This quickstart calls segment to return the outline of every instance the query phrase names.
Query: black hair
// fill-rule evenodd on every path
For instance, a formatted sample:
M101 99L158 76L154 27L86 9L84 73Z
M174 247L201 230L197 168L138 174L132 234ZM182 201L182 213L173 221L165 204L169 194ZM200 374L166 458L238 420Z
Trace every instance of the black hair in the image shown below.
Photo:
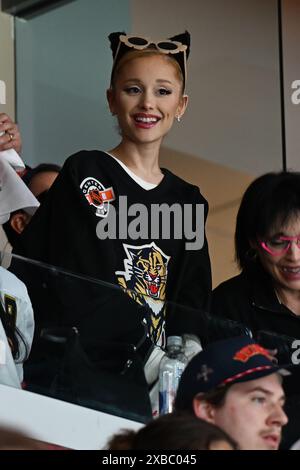
M247 189L243 196L237 216L235 236L236 261L242 269L248 267L253 261L249 255L252 251L251 242L256 242L258 238L263 238L270 235L271 230L275 227L283 226L294 216L300 213L300 173L296 172L280 172L278 173L267 173L254 180Z
M59 173L61 170L61 166L51 163L42 163L33 168L27 167L27 168L26 172L22 175L22 179L28 187L33 177L40 173L51 172L55 172Z
M216 408L221 408L225 403L226 397L229 390L232 386L235 383L231 383L224 386L218 387L209 392L208 392L201 394L201 400L202 400L212 405Z
M144 427L137 431L126 430L113 436L108 442L107 447L110 450L202 450L209 450L212 444L217 441L225 441L234 449L238 448L233 439L215 425L200 419L189 413L176 413L167 414L153 420Z
M16 326L14 322L15 321L2 304L0 299L0 320L2 324L4 330L12 353L13 359L17 362L23 362L28 356L28 348L26 343L20 331ZM21 357L20 350L20 341L24 344L25 353L24 357Z
M226 396L228 391L233 384L232 383L227 385L215 388L211 391L207 392L199 392L199 394L194 395L192 399L187 400L183 401L176 399L175 402L175 408L178 413L187 413L194 414L194 407L193 400L197 395L201 396L201 400L205 401L209 403L215 407L218 408L222 407L225 402Z

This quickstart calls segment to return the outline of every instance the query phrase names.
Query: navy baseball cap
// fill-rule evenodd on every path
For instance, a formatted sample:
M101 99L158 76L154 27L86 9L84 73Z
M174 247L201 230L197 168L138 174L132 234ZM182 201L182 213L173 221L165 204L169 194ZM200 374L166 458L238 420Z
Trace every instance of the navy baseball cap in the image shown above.
M257 379L277 372L283 375L291 375L288 371L277 365L269 352L264 348L248 336L239 336L218 341L210 344L193 358L187 366L182 375L177 392L175 403L175 408L178 410L190 409L194 397L199 393L206 393L226 385Z

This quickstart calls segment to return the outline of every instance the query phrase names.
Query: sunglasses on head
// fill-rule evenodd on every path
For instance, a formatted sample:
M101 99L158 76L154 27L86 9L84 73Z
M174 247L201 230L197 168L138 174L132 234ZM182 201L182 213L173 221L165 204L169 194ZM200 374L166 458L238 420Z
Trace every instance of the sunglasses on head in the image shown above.
M157 41L154 41L150 39L145 37L125 35L120 35L119 39L121 44L122 43L128 47L133 48L138 50L142 50L151 46L155 46L160 52L168 54L175 54L179 52L183 52L187 50L187 46L177 41L174 41L169 39Z
M293 241L295 241L296 245L300 250L300 235L293 237L281 236L267 240L264 241L260 240L259 241L261 247L270 254L274 256L278 256L283 254L287 252L290 248Z
M115 65L119 59L119 55L122 44L123 45L136 50L142 50L153 47L163 54L172 54L183 53L184 62L183 60L184 68L183 72L184 78L184 82L186 82L186 57L187 45L181 43L181 42L168 39L157 41L153 41L152 39L144 37L132 35L125 35L121 34L119 37L119 42L114 59L113 66L114 70Z

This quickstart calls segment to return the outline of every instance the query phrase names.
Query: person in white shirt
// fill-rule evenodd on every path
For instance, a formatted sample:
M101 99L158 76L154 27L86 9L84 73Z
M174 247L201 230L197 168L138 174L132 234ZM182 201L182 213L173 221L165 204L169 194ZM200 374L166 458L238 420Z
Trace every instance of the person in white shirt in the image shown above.
M34 330L34 321L32 305L25 286L15 275L0 266L0 384L20 388L23 378L23 363L29 354L32 343ZM31 213L38 207L39 203L15 171L15 167L9 159L9 149L5 149L1 152L0 165L0 223L4 223L10 218L10 213L19 207L23 207ZM0 132L5 130L0 127ZM0 140L0 150L2 144ZM18 161L18 155L15 161Z

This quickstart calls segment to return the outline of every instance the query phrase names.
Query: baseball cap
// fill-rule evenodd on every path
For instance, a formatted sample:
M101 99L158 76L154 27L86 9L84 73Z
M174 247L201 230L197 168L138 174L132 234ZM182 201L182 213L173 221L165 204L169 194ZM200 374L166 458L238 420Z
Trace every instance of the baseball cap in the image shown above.
M264 348L248 336L239 336L237 337L224 339L210 344L193 358L187 366L182 375L179 385L175 402L175 407L178 411L190 408L193 398L199 393L206 393L220 387L231 384L257 379L277 372L283 375L290 375L290 372L277 365L272 359L271 354Z

